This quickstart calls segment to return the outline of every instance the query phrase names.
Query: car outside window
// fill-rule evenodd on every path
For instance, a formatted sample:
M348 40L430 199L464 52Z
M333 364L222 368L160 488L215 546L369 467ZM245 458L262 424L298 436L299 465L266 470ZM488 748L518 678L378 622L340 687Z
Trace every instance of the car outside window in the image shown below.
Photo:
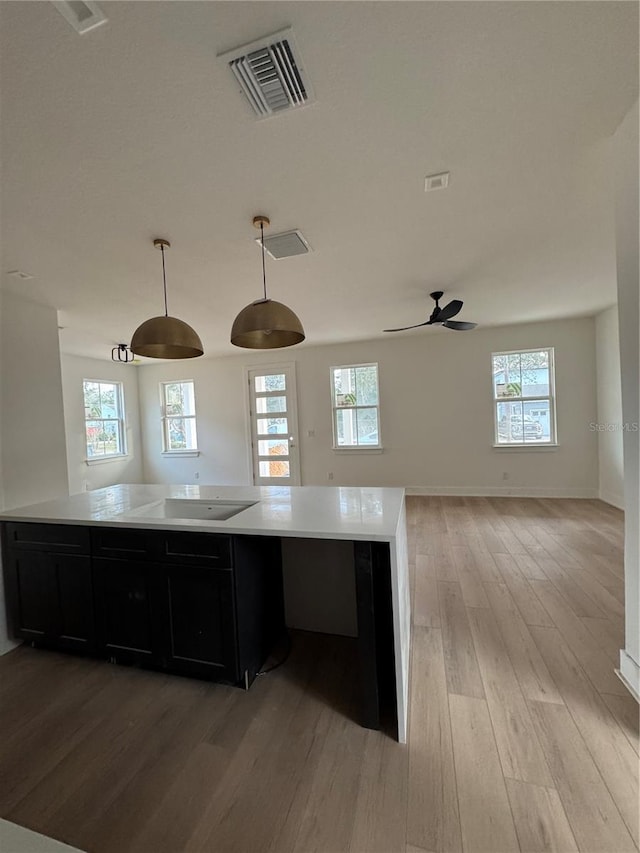
M536 446L556 444L554 353L553 348L492 353L492 371L494 422L494 447L515 445Z

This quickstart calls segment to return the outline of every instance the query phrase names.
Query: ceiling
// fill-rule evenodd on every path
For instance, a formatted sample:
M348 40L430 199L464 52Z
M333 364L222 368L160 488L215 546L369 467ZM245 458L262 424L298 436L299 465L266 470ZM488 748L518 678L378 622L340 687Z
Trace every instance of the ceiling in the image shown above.
M298 227L314 249L310 254L267 263L268 295L293 307L303 321L309 344L376 338L383 328L421 322L430 313L429 291L439 289L466 302L458 319L493 325L593 314L616 301L608 140L638 95L638 4L631 2L99 2L109 22L80 37L49 2L1 3L3 287L58 308L62 351L108 359L112 345L129 341L137 324L163 311L160 255L151 247L154 236L173 242L167 257L169 313L191 323L201 335L207 356L239 352L228 341L233 317L261 293L260 255L251 221L254 214L267 213L274 233ZM317 102L271 119L257 121L218 54L291 25ZM424 194L425 175L449 170L450 188ZM17 268L35 276L23 282L6 275ZM434 328L404 334L451 334Z

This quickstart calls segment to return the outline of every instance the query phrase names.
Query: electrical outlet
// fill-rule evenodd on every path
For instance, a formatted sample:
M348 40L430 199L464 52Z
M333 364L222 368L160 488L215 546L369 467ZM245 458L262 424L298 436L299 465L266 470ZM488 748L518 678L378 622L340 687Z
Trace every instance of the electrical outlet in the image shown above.
M333 472L328 472L328 480L333 480L334 474L333 476Z
M503 471L502 479L505 481L509 479L509 473L505 471L504 473Z
M194 475L194 479L198 480L200 477L200 476L199 472L195 472Z

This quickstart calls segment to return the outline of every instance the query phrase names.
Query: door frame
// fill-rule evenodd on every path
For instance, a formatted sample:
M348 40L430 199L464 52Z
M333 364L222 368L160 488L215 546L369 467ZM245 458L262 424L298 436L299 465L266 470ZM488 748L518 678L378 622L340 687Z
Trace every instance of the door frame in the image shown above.
M288 410L287 415L289 419L289 435L294 435L294 444L289 445L290 452L289 456L296 474L297 475L280 484L274 483L269 485L300 486L301 482L300 442L297 403L297 383L296 362L286 362L263 364L252 364L244 366L246 442L249 478L252 485L260 485L255 481L258 479L253 450L253 428L251 407L252 403L251 373L255 371L259 373L277 373L286 370L290 372L290 387L286 388Z

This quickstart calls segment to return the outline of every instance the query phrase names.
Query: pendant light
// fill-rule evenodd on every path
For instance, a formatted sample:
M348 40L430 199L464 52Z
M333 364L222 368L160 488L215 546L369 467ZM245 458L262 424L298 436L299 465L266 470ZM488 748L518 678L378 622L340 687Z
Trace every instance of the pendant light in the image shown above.
M264 228L269 226L270 221L266 216L260 215L253 218L253 226L260 229L261 236L263 286L264 297L247 306L237 315L232 327L230 339L233 345L252 349L267 349L288 347L302 342L305 338L304 330L299 319L293 311L284 304L267 298L265 265Z
M170 243L163 239L153 239L153 245L162 251L162 261L165 315L154 317L144 322L135 330L129 347L134 354L154 358L176 359L197 357L203 355L203 349L201 341L197 334L188 324L183 321L168 315L165 261L165 249L170 248Z

